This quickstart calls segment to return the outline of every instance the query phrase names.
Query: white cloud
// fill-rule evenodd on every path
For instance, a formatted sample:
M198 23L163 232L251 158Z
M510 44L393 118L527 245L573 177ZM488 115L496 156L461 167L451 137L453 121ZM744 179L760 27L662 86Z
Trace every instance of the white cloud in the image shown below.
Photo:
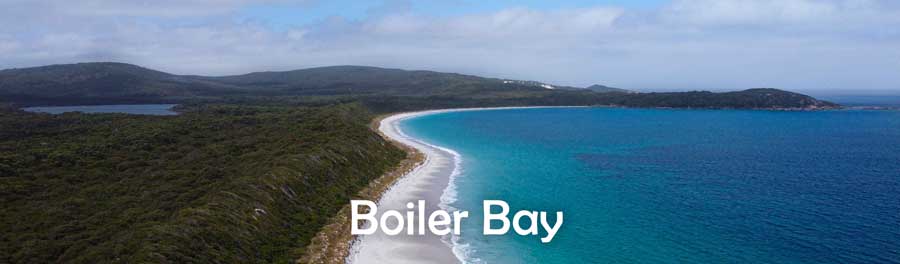
M776 31L795 30L804 33L840 32L861 33L873 31L873 27L883 27L900 23L900 10L897 2L885 0L679 0L660 10L659 18L666 23L679 26L692 26L708 28L757 28Z
M222 14L231 12L243 6L254 4L265 4L281 2L286 2L286 0L151 0L80 0L76 1L70 0L7 0L0 3L0 8L16 8L27 7L44 12L54 13L62 15L89 16L124 16L179 17Z
M644 11L602 6L597 7L547 10L512 8L491 12L435 17L409 12L407 8L384 9L363 20L333 17L308 25L275 29L263 23L242 21L229 15L237 8L257 1L166 0L145 8L136 1L89 0L80 8L50 0L35 0L64 10L69 13L39 12L24 4L0 10L0 23L14 26L0 28L0 68L94 60L113 60L130 62L177 73L202 74L224 74L342 64L356 64L451 71L510 78L533 79L572 85L600 83L629 88L733 89L764 86L798 89L825 88L852 88L862 84L871 89L900 89L900 49L900 4L891 1L859 0L679 0L655 10ZM219 9L193 10L220 4Z
M488 14L463 16L458 18L453 18L446 21L438 21L436 24L446 30L447 33L462 37L491 35L500 36L550 36L570 34L586 34L609 29L617 18L622 14L623 10L618 8L596 7L598 8L574 9L547 11L543 11L521 8L511 8Z
M838 7L835 2L829 2L809 0L758 0L754 1L738 0L679 0L665 9L663 19L677 23L687 23L718 26L725 25L753 25L783 23L818 22L832 18L838 13Z

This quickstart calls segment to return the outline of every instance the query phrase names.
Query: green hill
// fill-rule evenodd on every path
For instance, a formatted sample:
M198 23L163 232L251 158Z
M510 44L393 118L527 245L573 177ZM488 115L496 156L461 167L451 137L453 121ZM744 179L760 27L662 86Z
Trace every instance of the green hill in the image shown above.
M257 90L266 90L286 95L323 95L346 94L364 95L368 94L391 95L430 95L444 93L456 87L498 82L495 80L473 76L449 73L443 73L428 71L411 71L359 66L334 66L281 72L259 72L233 76L217 77L199 77L203 79L234 85L253 87Z
M613 92L630 93L634 93L636 92L624 89L605 86L603 85L595 84L585 88L586 89L597 92Z
M203 96L220 96L236 93L237 87L202 80L195 78L174 75L129 64L119 63L77 63L79 64L56 65L19 69L9 69L0 71L0 97L30 104L46 103L51 104L76 104L84 102L153 102Z
M683 108L732 108L755 109L824 109L840 107L839 105L829 102L816 99L810 96L771 88L757 88L740 91L717 93L705 91L659 93L642 93L623 96L613 101L613 104L632 107L660 107Z
M206 98L219 98L229 96L356 96L375 95L406 96L426 96L473 93L474 92L540 90L541 88L522 85L503 85L499 80L459 74L424 71L411 71L358 66L337 66L278 72L258 72L241 75L217 77L175 75L121 63L81 63L77 64L56 65L19 69L0 70L0 96L7 100L31 105L42 104L116 103L129 102L173 102L187 99Z
M504 80L467 75L426 71L412 71L359 66L336 66L277 72L259 72L240 75L215 77L176 75L121 63L80 63L7 70L0 71L0 101L16 103L20 105L43 105L181 102L193 101L216 102L276 102L334 102L361 101L383 111L476 106L546 105L614 105L644 107L778 108L826 108L837 106L803 95L772 89L764 93L749 91L722 93L700 92L666 93L637 93L622 89L596 85L585 88L546 85L541 82Z

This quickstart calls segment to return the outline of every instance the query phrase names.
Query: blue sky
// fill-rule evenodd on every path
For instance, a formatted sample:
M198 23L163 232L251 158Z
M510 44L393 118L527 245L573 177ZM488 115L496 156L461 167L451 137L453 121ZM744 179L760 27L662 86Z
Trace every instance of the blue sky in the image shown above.
M334 65L365 65L409 69L424 69L505 78L543 81L561 85L584 86L599 84L646 91L679 90L736 90L763 86L802 91L900 92L900 0L662 0L548 1L390 0L386 1L316 0L166 0L144 1L98 0L8 0L0 3L0 69L88 61L121 61L179 74L228 75L254 71L283 70Z
M238 11L240 18L263 21L280 28L310 24L331 17L340 17L357 20L362 20L377 13L379 9L395 9L391 11L411 12L431 16L449 16L465 14L494 12L512 7L519 7L540 10L550 10L568 8L581 8L597 6L616 6L632 8L649 8L661 6L666 1L658 0L598 0L554 1L528 0L524 1L502 0L477 1L457 0L415 1L369 1L336 0L332 1L317 1L302 3L261 4L246 7Z

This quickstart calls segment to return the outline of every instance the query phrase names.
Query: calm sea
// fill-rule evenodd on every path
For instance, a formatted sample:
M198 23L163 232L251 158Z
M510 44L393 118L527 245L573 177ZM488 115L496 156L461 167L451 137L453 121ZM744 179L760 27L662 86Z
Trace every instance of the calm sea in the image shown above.
M408 134L457 151L462 155L462 174L455 183L459 198L451 205L471 213L457 245L468 253L467 261L493 263L900 263L900 111L845 110L810 112L715 110L671 110L599 108L544 108L443 113L407 120L401 126ZM481 207L484 199L506 200L514 210L564 211L564 225L551 243L542 245L538 237L482 236Z

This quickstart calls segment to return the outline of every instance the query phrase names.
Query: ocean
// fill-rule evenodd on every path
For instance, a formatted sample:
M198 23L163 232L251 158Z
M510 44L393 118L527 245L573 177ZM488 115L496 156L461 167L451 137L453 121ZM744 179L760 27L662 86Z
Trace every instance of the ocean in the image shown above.
M613 108L535 108L441 113L405 120L400 127L408 134L432 144L455 150L461 157L461 173L452 184L455 195L449 206L470 211L471 217L464 222L462 236L453 239L467 262L478 263L900 263L900 111L848 110L806 112L776 111L633 109ZM542 244L538 236L520 236L511 231L505 236L482 236L482 200L497 199L508 202L512 210L564 211L564 225L551 243Z

